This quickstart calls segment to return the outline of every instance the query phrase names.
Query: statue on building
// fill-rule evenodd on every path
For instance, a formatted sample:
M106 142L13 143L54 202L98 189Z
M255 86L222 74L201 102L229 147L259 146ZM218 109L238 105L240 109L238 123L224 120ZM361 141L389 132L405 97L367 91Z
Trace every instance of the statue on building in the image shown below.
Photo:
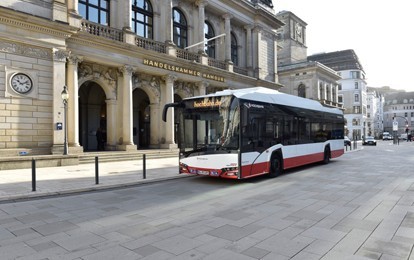
M261 0L259 1L266 5L272 8L273 8L272 0Z

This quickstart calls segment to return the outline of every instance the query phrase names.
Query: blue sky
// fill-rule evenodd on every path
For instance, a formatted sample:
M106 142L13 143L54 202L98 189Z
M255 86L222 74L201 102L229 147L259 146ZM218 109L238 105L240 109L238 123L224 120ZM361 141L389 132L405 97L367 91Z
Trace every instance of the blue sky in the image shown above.
M360 60L366 74L368 86L376 87L389 86L393 88L414 91L414 81L412 77L414 73L414 25L414 20L410 18L413 9L409 0L396 0L392 1L378 0L374 1L360 0L335 1L331 0L273 0L274 9L278 12L284 10L291 11L307 23L307 39L308 55L323 52L328 52L349 49L354 49Z

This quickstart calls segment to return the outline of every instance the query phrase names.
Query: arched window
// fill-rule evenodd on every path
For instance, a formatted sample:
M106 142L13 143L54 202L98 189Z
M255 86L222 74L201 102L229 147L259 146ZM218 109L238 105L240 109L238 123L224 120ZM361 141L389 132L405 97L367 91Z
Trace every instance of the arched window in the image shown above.
M87 20L93 22L98 23L104 25L109 25L109 0L79 0L78 5L79 12L81 16Z
M208 56L212 58L215 58L215 40L212 40L205 42L205 47L204 49ZM205 39L209 39L214 37L215 35L213 28L209 22L205 21L204 27Z
M238 66L238 46L236 37L232 31L231 36L231 59L234 65Z
M176 45L180 48L184 48L187 47L187 34L188 32L187 23L186 19L184 15L179 9L175 8L173 8L173 40Z
M153 11L152 6L150 2L146 0L133 0L132 9L132 30L139 36L147 38L153 39Z
M306 98L306 89L305 85L301 84L300 86L299 84L298 91L298 96L301 97Z

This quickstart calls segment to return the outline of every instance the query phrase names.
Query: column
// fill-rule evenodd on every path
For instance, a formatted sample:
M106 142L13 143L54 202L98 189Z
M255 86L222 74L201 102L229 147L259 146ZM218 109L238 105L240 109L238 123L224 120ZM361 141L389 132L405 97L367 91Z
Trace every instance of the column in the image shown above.
M204 42L205 38L204 26L205 24L205 8L206 2L201 0L196 2L196 3L198 6L198 41L196 42L200 43L197 47L197 49L199 53L203 53L204 51L204 44L201 43Z
M247 68L252 68L252 28L254 28L250 25L248 25L244 27L246 30L246 64Z
M165 131L165 143L161 144L161 148L176 148L177 146L174 141L174 109L170 108L168 111L167 116L167 121L163 123ZM174 99L174 81L178 78L175 76L170 74L163 77L165 81L165 87L164 92L165 96L165 100L164 100L166 104L171 103L173 103Z
M78 14L78 0L68 0L68 10L71 12Z
M82 61L82 57L74 55L72 55L68 58L67 69L67 85L69 94L68 107L68 126L70 126L68 129L68 137L69 153L82 153L83 149L79 143L79 105L78 92L79 88L78 77L78 64Z
M116 130L117 128L115 127L117 123L116 117L117 107L117 100L113 99L108 99L107 101L106 99L107 117L107 128L107 143L105 149L108 150L116 150L116 142L117 144L116 135Z
M261 37L262 29L260 26L256 26L253 30L253 50L252 54L253 58L252 57L253 62L254 76L259 79L260 79L260 41Z
M226 33L225 40L225 60L227 61L231 61L231 27L230 20L232 17L232 15L228 14L224 14L223 17L225 20L225 35Z
M123 142L120 148L127 151L130 150L135 150L138 148L133 143L133 128L132 130L133 118L132 89L132 78L133 68L129 66L123 66L120 70L123 76L121 89L122 87L122 138Z
M124 6L122 15L123 19L123 29L126 30L131 30L131 19L132 21L131 14L132 0L122 0L122 3Z
M198 89L198 95L206 95L207 90L206 92L206 90L209 85L209 83L205 81L202 81L197 83Z
M165 28L165 41L170 44L173 43L173 33L172 26L173 28L172 11L173 6L172 4L172 0L165 0L166 3L163 6L165 13L165 19L166 19L164 24L166 25Z
M53 144L51 148L51 154L63 154L64 136L64 130L65 125L64 110L63 99L62 101L61 93L65 84L66 76L66 68L65 70L66 59L70 53L64 50L54 49L53 52L53 116ZM63 127L62 129L58 130L56 126L57 123L61 123ZM73 95L68 98L73 100Z

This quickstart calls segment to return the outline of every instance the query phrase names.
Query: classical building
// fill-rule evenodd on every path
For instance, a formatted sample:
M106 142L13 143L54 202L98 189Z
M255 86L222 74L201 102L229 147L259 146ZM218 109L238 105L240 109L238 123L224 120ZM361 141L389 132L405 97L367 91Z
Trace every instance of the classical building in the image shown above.
M317 61L336 71L341 77L339 81L338 102L343 104L344 111L344 115L346 122L346 133L350 139L360 139L364 136L368 136L367 123L367 91L365 73L361 64L354 50L346 50L327 53L322 53L308 56L308 61Z
M271 1L243 0L220 1L212 0L153 0L131 1L116 0L98 1L76 0L35 1L9 0L0 3L0 155L14 155L23 150L33 154L61 154L64 147L66 126L69 154L97 150L96 130L100 128L106 137L105 150L134 150L144 148L175 148L173 111L169 112L167 124L160 119L164 105L184 98L228 88L243 88L259 86L275 89L280 89L277 74L277 30L284 24L277 18ZM68 91L67 118L61 94L65 85Z
M335 107L342 107L338 102L338 82L341 78L334 70L316 61L308 61L307 57L306 34L306 23L290 11L282 11L277 14L277 18L285 23L279 31L279 37L278 41L280 48L278 54L278 63L279 81L284 87L279 91L294 95L319 101L325 105Z
M414 92L397 92L385 95L384 110L384 131L385 131L399 135L406 133L406 128L414 137ZM394 131L393 125L396 121L398 131Z

